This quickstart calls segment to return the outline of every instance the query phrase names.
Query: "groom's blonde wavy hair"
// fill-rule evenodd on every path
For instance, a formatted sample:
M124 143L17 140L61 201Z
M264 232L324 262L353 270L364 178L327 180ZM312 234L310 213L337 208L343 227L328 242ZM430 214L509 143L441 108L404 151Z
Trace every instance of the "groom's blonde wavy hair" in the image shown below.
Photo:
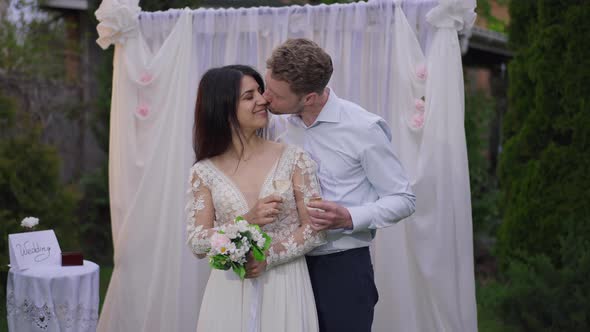
M287 82L294 93L300 95L314 92L318 93L322 93L329 81L333 72L333 66L331 58L319 45L312 41L307 39L300 38L298 39L290 39L275 49L266 63L267 69L271 70L273 78L278 80Z

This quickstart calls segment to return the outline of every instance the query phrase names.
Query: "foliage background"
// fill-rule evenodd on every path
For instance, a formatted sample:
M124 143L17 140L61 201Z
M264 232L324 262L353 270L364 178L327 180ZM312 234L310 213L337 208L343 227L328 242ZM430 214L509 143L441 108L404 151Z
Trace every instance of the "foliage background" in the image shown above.
M505 319L531 331L590 331L590 284L586 276L590 268L590 233L588 196L590 198L590 114L589 109L590 81L590 1L576 1L540 0L536 1L511 1L509 35L511 48L515 51L515 56L509 66L509 109L504 122L504 141L499 170L501 193L502 223L499 229L496 251L502 273L496 304Z

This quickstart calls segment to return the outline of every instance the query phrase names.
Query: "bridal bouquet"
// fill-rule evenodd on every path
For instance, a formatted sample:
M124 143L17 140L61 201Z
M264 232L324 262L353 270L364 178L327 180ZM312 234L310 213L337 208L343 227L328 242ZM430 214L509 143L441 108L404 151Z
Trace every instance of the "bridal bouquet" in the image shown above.
M229 270L230 267L241 279L244 279L246 273L245 266L247 254L251 251L255 259L263 262L266 258L265 251L270 247L271 239L267 234L262 231L258 225L251 225L239 215L233 224L225 225L218 227L216 233L211 236L210 241L211 247L207 255L209 258L209 263L212 268L223 270Z

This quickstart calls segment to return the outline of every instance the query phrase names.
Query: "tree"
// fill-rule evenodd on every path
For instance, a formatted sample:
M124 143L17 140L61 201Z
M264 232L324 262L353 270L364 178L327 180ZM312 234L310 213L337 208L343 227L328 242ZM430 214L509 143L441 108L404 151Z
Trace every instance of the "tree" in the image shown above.
M15 74L38 78L51 79L62 79L64 75L65 35L65 23L59 15L41 11L37 8L37 0L14 0L16 10L10 17L8 11L0 12L0 68L6 75Z
M506 29L506 22L496 17L492 13L492 3L502 6L506 6L509 2L509 0L478 0L476 10L479 17L485 19L487 23L487 28L491 30L499 32L504 33Z
M510 6L511 24L509 28L510 45L516 54L509 67L509 110L505 117L503 151L500 161L499 173L502 196L503 221L498 234L497 254L508 282L501 306L507 318L517 322L527 330L542 331L587 331L590 327L590 295L585 275L590 267L590 227L588 198L590 194L590 115L588 111L590 91L590 23L587 18L590 14L590 1L572 1L540 0L536 1L511 1Z
M39 229L54 229L62 250L79 250L77 223L75 212L78 196L72 188L64 187L59 180L59 158L54 148L39 141L40 128L23 113L16 113L16 102L8 97L0 96L0 168L0 231L2 239L0 243L0 251L8 253L7 242L8 234L21 232L20 221L26 216L34 216L40 219ZM8 265L8 256L3 254L0 258L0 266Z
M511 16L513 20L510 30L510 42L516 54L509 67L510 84L509 93L509 109L504 122L504 147L500 163L500 178L503 195L502 201L504 218L499 237L499 253L502 259L540 253L550 256L554 262L558 262L559 239L566 235L567 224L581 224L588 218L590 207L584 197L590 197L590 177L587 171L590 167L590 115L588 111L590 91L590 48L590 24L584 15L590 14L590 3L581 1L527 1L511 3Z

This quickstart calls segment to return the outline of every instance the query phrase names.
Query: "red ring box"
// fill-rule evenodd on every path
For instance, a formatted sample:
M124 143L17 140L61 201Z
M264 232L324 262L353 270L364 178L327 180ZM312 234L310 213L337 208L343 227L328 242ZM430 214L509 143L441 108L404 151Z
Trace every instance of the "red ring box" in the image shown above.
M74 266L83 265L83 256L81 252L62 252L61 255L61 265L64 266Z

